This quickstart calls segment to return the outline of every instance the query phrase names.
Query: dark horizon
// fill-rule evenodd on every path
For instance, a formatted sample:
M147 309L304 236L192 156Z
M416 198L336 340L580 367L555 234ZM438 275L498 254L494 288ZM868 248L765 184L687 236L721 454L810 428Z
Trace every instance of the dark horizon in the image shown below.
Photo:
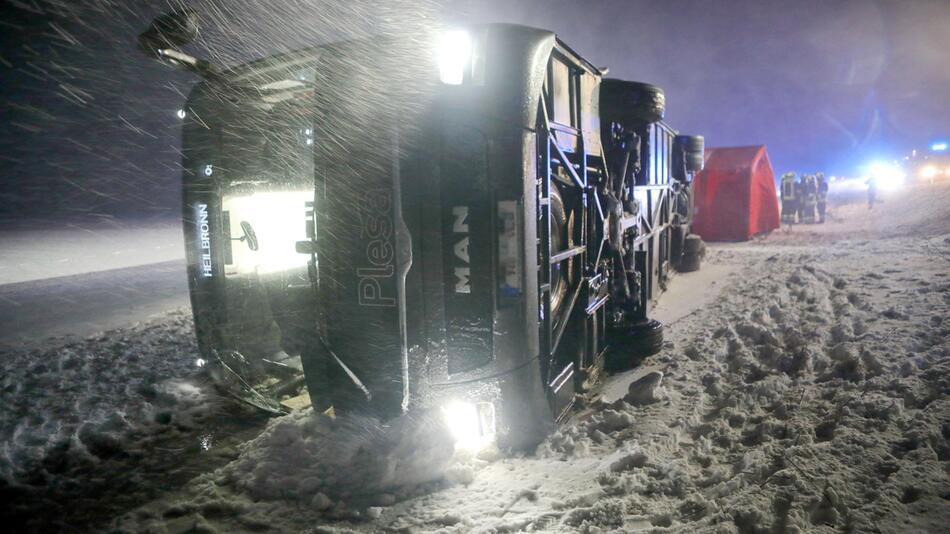
M544 1L456 0L367 9L329 2L261 7L245 1L222 3L206 0L187 3L206 15L207 22L198 49L231 63L350 35L431 26L437 18L465 22L512 22L550 29L594 64L610 67L610 76L650 82L666 89L668 122L685 133L706 135L708 147L766 144L777 175L786 170L852 175L870 160L894 158L950 134L950 59L950 4L937 1L757 2L745 0L711 4L685 1L653 2L604 0L592 2ZM134 38L156 14L179 2L79 1L74 6L42 1L32 3L6 0L0 20L0 69L4 74L0 92L6 116L0 138L3 185L0 191L0 220L107 217L172 218L179 215L178 120L175 115L196 77L149 61L134 48Z

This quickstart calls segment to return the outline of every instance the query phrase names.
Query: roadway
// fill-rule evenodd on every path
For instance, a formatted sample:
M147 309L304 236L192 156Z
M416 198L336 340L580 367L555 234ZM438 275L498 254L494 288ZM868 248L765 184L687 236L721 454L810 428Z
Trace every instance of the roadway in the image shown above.
M84 336L157 318L172 310L189 306L181 232L177 225L163 223L123 225L65 225L61 228L30 229L26 228L0 230L0 349L37 345L51 337Z

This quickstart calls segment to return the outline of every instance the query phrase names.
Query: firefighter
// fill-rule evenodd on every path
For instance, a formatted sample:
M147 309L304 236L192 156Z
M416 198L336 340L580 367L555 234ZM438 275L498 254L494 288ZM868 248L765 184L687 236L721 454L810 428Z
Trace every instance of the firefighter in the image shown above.
M781 178L781 193L782 211L781 218L783 223L790 224L794 224L796 220L796 213L798 210L798 203L796 177L795 172L785 172Z
M828 183L823 173L820 172L816 174L817 182L817 206L819 219L818 223L824 223L825 219L827 199L829 187Z
M802 179L802 190L801 203L802 209L801 222L806 223L815 223L815 212L817 200L817 188L815 175L804 175Z
M804 189L803 191L805 175L803 174L795 181L794 188L794 192L796 200L795 205L797 215L799 224L803 221L803 207Z
M872 175L866 182L868 189L868 205L869 209L873 209L873 206L876 200L876 192L877 188L876 183L876 177Z

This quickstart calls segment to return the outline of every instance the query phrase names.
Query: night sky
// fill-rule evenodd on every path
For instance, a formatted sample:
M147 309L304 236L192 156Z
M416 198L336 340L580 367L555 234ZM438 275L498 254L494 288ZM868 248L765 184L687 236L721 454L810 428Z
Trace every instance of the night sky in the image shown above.
M209 18L194 51L230 63L343 37L378 32L414 31L438 20L515 22L554 30L571 46L597 65L610 67L612 76L655 83L667 90L667 120L682 132L704 134L709 146L766 144L777 173L789 170L855 175L868 160L897 156L950 134L950 11L949 1L675 1L449 0L442 2L362 2L287 0L269 2L204 0L187 3ZM134 36L169 5L167 1L3 0L0 18L0 225L22 220L109 217L174 217L179 213L178 120L175 115L195 77L151 62L134 49Z

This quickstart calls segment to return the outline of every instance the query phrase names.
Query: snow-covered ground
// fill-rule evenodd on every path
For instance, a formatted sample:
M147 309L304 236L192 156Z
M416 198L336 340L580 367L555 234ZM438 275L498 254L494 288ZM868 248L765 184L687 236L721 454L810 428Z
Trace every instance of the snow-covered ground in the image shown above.
M46 346L4 350L0 359L0 511L0 524L15 531L90 530L114 515L161 495L163 491L183 485L197 474L230 461L236 455L234 446L257 434L266 420L259 414L220 397L195 370L197 352L190 313L176 310L153 322L126 327L79 340L68 338L48 341Z
M46 338L64 336L85 337L100 332L126 327L135 322L145 322L160 319L170 310L188 308L189 302L185 261L180 260L0 285L0 354L10 347L49 345Z
M184 259L184 246L181 224L176 221L120 221L106 220L54 224L50 222L7 224L0 230L0 285L81 274Z
M194 351L186 316L175 316L161 322L74 345L19 355L13 368L6 361L0 399L4 408L0 470L7 482L2 493L69 499L115 475L125 500L99 507L101 523L121 531L462 532L945 532L950 514L950 189L942 185L889 195L870 212L865 205L836 206L825 226L796 226L748 243L711 245L703 276L678 278L658 310L667 322L665 349L633 371L614 376L532 455L507 457L492 450L477 456L453 455L440 414L418 414L388 426L372 420L330 419L305 412L269 420L262 433L235 447L236 436L254 436L263 425L236 423L214 435L230 439L223 444L201 441L205 426L237 417L190 369ZM151 455L193 463L180 476L147 475ZM195 444L162 456L149 435ZM19 518L54 506L36 508L24 497ZM48 514L32 525L55 525Z
M11 348L56 343L44 341L49 337L74 336L78 338L159 318L169 311L189 306L183 240L180 222L161 220L127 221L103 219L73 222L33 221L0 221L0 358Z

